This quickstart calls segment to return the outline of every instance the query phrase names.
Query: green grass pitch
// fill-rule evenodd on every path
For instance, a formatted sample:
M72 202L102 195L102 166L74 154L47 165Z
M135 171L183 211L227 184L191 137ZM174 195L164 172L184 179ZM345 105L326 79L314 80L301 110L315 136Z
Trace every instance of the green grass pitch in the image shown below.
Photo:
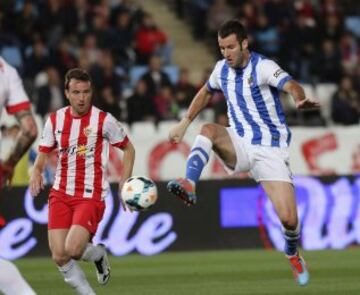
M341 295L360 294L360 248L353 248L343 251L310 251L304 253L311 275L311 283L306 287L298 287L293 278L288 263L282 254L275 251L253 250L246 250L168 253L149 257L134 255L123 257L111 257L112 276L107 286L99 286L96 281L94 265L87 263L81 263L87 277L97 294L146 295L180 295L184 294L205 295L250 294L337 294ZM25 277L39 294L57 294L61 295L76 294L64 282L50 258L26 258L14 261Z

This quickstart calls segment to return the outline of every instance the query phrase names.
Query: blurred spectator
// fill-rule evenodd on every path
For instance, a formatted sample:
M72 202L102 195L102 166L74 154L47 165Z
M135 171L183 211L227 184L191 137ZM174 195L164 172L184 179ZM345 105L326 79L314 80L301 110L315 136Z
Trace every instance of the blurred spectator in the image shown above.
M145 81L147 88L147 90L150 96L153 97L156 95L162 86L171 86L171 82L169 77L162 69L162 62L160 57L159 56L153 55L150 59L149 66L149 70L140 78Z
M345 73L349 74L353 73L358 63L360 55L360 52L358 44L356 40L351 33L345 33L341 38L340 42L340 46L341 62Z
M211 38L216 38L218 30L223 23L227 20L231 19L234 15L233 11L229 5L228 5L226 0L214 0L213 4L210 6L207 12L207 28L210 34Z
M113 40L113 35L112 37L111 31L108 26L108 20L104 17L101 15L95 15L92 19L92 28L91 32L95 35L99 48L103 49L106 48L106 49L110 48L115 44L116 44L117 40Z
M189 70L186 68L182 68L180 71L180 76L178 81L174 89L176 100L177 103L180 108L187 108L190 104L192 100L196 93L196 89L194 85L190 82L189 75Z
M61 76L64 76L67 71L72 68L76 67L77 63L75 54L69 39L67 38L62 38L59 43L56 47L51 53L51 62L59 71Z
M100 57L97 63L92 67L90 71L95 89L95 91L100 92L102 88L107 87L111 87L113 93L119 100L122 96L122 78L116 71L112 54L109 51L103 50L99 56Z
M261 14L258 19L258 26L254 33L255 40L256 44L256 50L269 57L273 57L278 54L280 45L279 34L277 27L269 25L268 19L265 14Z
M156 114L154 102L152 98L149 94L147 90L147 86L144 80L140 79L136 84L134 94L127 99L127 115L128 119L127 120L129 124L139 121L150 121L155 122Z
M256 27L257 23L257 18L258 18L256 9L253 3L251 2L245 2L242 6L242 8L239 13L239 16L242 20L243 18L244 23L250 28ZM269 4L273 2L267 2Z
M48 50L42 40L38 37L36 37L32 47L30 48L30 52L28 56L25 60L25 77L28 78L33 79L37 74L45 69L50 63Z
M319 52L314 55L313 66L313 72L317 78L317 82L327 82L338 83L340 79L342 74L340 53L338 49L337 50L336 45L332 40L328 39L323 41L322 46Z
M134 48L134 35L133 28L131 22L131 16L129 11L125 10L117 15L115 27L111 31L111 41L112 39L111 46L113 51L118 59L118 65L119 63L123 69L128 70L130 66L134 64L134 59L135 53Z
M206 21L207 11L211 4L212 4L213 0L194 0L196 1L191 1L188 3L189 7L189 20L192 25L192 33L194 38L198 40L203 40L206 35L207 29L206 25Z
M309 70L311 59L314 54L316 50L318 40L317 39L317 33L315 28L313 24L308 22L308 19L304 16L298 15L295 20L283 33L282 56L287 64L284 68L288 69L293 75L301 80L305 80L309 75Z
M154 98L157 116L158 121L165 120L170 120L177 119L177 117L179 112L179 108L175 100L171 87L167 85L163 85L157 95Z
M36 113L40 115L44 119L48 113L53 112L57 110L65 105L65 99L63 91L63 86L58 71L53 67L48 67L46 70L47 80L47 84L39 88L37 92L37 99L35 109L36 109Z
M332 118L335 123L346 125L357 124L359 123L360 109L360 97L358 92L354 89L352 81L350 77L343 77L338 90L335 94L332 100Z
M39 19L41 22L42 37L46 39L48 45L53 46L58 43L62 36L64 31L71 32L71 29L73 29L74 22L70 20L69 23L66 18L67 17L65 9L63 5L63 1L53 0L46 0L44 6L39 6L42 8L40 13L42 17ZM70 27L67 25L70 24Z
M87 58L89 60L90 64L94 64L98 62L101 58L101 52L98 46L96 36L92 33L88 33L84 38L82 46L79 50L79 55L80 55L84 54Z
M99 108L106 112L108 112L114 116L117 120L123 120L123 117L119 102L116 96L114 95L113 90L110 86L104 86L106 87L102 88L100 99L100 103Z
M141 25L137 31L135 37L137 57L137 64L147 64L151 56L155 54L159 54L163 56L164 47L166 46L168 42L167 37L163 31L158 28L153 17L149 14L145 14L142 21Z
M32 1L26 0L23 5L22 8L18 14L14 23L15 25L15 30L19 38L23 43L24 47L30 46L33 39L34 32L39 30L38 11L36 7Z
M342 15L342 10L340 6L339 6L337 2L340 2L337 0L322 0L321 3L321 13L322 17L326 17L328 15L334 15L338 16Z
M327 16L326 15L325 22L322 27L321 38L322 39L330 39L334 42L338 42L343 32L343 28L337 15L332 14Z

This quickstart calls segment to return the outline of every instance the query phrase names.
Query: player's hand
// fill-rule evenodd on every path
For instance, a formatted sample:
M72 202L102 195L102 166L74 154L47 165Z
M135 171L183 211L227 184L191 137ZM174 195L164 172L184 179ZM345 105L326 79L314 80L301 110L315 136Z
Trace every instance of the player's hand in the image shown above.
M179 122L172 128L171 129L169 133L169 141L172 143L177 143L181 142L187 129L191 122L189 118L184 118Z
M44 189L44 184L42 174L38 172L34 171L33 172L32 174L31 174L29 186L30 188L30 194L34 197L36 197L40 192L40 191Z
M299 109L315 109L320 107L321 106L320 103L314 100L307 98L306 99L299 101L296 102L296 108Z

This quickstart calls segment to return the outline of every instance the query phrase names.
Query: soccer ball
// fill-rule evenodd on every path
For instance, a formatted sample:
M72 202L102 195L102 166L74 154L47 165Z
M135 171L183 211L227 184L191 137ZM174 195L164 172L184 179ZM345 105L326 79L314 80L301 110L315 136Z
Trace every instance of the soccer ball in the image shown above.
M121 194L122 198L129 208L136 211L140 211L148 209L154 205L157 199L157 189L155 183L150 179L146 177L142 176L133 176L126 180L122 188Z

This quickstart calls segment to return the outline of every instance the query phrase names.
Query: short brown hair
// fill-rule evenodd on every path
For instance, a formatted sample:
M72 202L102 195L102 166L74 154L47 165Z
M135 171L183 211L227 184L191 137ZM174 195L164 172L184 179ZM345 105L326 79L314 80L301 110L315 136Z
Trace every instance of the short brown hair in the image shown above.
M73 79L92 83L90 75L85 70L78 68L73 68L75 69L70 69L65 75L65 89L69 89L69 84L72 78Z
M220 38L225 38L232 34L235 34L238 41L240 43L245 39L247 38L247 34L246 30L244 26L239 20L235 19L224 22L218 32L218 36L222 37Z

